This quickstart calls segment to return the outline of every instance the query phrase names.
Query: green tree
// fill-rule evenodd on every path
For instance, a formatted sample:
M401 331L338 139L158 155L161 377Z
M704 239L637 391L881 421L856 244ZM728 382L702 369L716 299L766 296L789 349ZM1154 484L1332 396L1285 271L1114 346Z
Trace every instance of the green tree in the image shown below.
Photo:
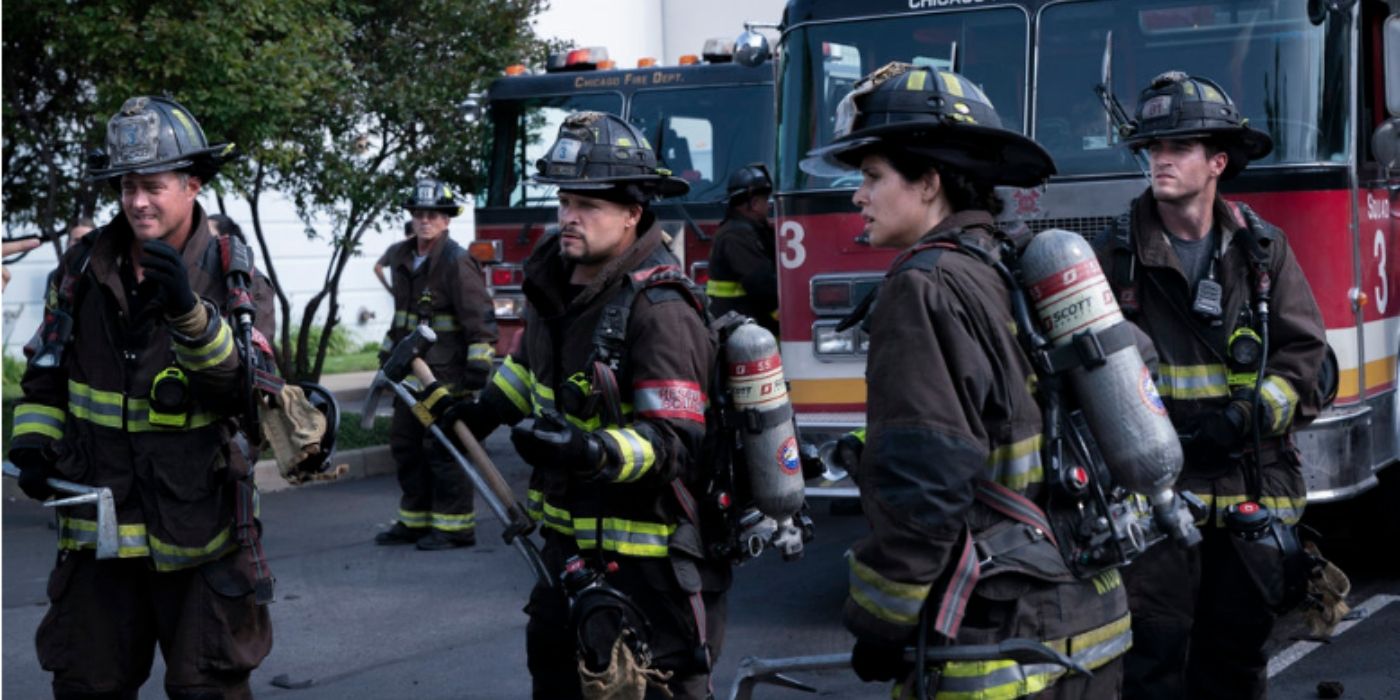
M334 100L323 102L313 129L297 137L304 149L299 160L278 172L283 191L290 193L303 220L329 220L332 253L327 265L324 286L304 307L294 343L284 343L282 367L292 377L319 377L327 343L339 321L338 291L341 277L351 256L360 254L364 235L401 218L398 205L416 177L433 176L471 192L482 166L486 145L485 127L465 116L460 106L472 93L481 92L511 63L543 58L546 46L534 36L529 19L545 7L543 0L409 0L397 3L348 5L346 16L356 29L345 48L350 78ZM312 333L313 323L323 324L319 336ZM320 337L320 343L311 348L312 337Z
M146 0L22 0L3 4L4 215L6 224L59 232L70 218L89 214L113 193L81 182L87 152L104 144L106 119L135 94L168 94L192 109L213 142L236 142L247 157L227 167L212 185L222 208L225 195L246 199L264 256L262 267L277 289L280 323L279 364L288 378L319 378L330 338L339 322L338 288L347 262L360 251L364 233L382 228L397 211L396 203L416 176L434 175L471 192L485 150L485 128L465 118L458 107L471 93L481 91L509 64L543 57L545 46L535 38L529 20L545 6L544 0L411 0L389 4L360 0L206 0L178 5ZM325 239L330 250L322 289L295 315L277 272L262 223L260 205L273 190L290 195L303 221L329 221L328 231L306 226L307 236Z

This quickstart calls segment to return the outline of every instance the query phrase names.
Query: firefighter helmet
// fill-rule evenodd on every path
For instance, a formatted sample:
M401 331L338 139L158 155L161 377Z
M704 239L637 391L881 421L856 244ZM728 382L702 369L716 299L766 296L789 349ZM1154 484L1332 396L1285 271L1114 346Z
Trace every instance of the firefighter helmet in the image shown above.
M454 217L460 215L464 208L457 195L449 186L442 182L431 178L426 178L418 181L408 198L404 201L403 208L410 211L419 210L437 211L445 213L448 217Z
M330 467L330 458L334 452L339 423L339 409L338 402L334 395L322 385L308 381L303 381L296 384L302 389L307 400L316 410L324 415L326 422L326 427L320 443L320 450L297 465L296 471L304 475L312 475L324 472Z
M955 168L977 181L992 185L1036 186L1056 171L1053 161L1045 149L1031 139L1003 127L996 111L981 89L958 73L894 61L861 79L837 107L834 142L809 152L799 166L806 172L821 176L834 176L855 169L871 148L885 143Z
M202 129L189 111L169 97L138 96L128 99L107 124L106 151L93 153L89 158L89 181L100 181L128 174L152 174L170 171L188 172L207 182L215 176L222 165L236 156L234 144L209 145Z
M1139 149L1158 139L1208 138L1220 144L1228 154L1229 161L1221 177L1226 180L1239 173L1251 161L1266 157L1272 150L1272 140L1268 135L1251 127L1227 94L1212 80L1178 71L1169 71L1156 77L1140 95L1134 119L1128 128L1123 141L1131 148Z
M761 162L756 162L745 166L735 171L730 175L727 185L727 196L732 201L736 198L747 195L772 193L773 187L767 166Z
M659 167L655 152L649 142L636 127L615 115L599 112L577 112L566 117L559 130L556 140L544 157L535 162L538 170L533 179L536 183L559 186L560 190L599 194L609 190L639 203L655 199L682 195L690 190L687 181L672 176L669 170Z

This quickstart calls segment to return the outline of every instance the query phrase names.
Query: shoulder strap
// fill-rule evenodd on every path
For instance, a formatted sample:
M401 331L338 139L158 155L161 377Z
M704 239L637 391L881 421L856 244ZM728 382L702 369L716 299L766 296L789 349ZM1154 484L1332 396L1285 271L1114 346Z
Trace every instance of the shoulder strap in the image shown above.
M1119 300L1120 309L1128 319L1135 319L1141 308L1136 279L1136 255L1133 243L1131 210L1118 216L1110 226L1110 269L1107 276L1111 288Z
M96 241L106 227L101 227L91 232L80 240L72 253L62 260L51 288L46 291L44 316L37 334L31 341L33 345L29 366L42 369L56 368L60 364L64 350L72 335L74 321L73 316L77 306L81 283L87 269Z
M843 332L860 323L864 331L869 331L868 319L876 304L880 290L886 280L904 271L911 269L930 271L936 267L939 258L946 250L957 250L958 246L954 242L942 240L918 244L898 257L879 284L875 285L856 306L836 326L837 332Z

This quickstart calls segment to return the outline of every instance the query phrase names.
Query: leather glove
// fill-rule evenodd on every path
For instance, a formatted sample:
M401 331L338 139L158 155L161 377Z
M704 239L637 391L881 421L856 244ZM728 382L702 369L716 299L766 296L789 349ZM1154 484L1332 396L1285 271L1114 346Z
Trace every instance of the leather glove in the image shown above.
M863 681L870 682L890 681L904 678L912 669L912 665L904 660L904 646L873 638L858 638L852 651L851 664L854 671Z
M439 424L443 429L451 434L451 429L454 424L459 421L467 427L478 441L486 439L501 423L498 412L490 405L479 400L463 400L453 402L443 414Z
M599 437L563 420L558 414L547 413L537 417L531 427L515 426L512 430L511 439L522 458L533 467L542 469L565 468L581 479L589 480L599 475L606 464L608 454Z
M854 432L844 434L837 442L833 457L833 461L839 466L853 474L857 469L863 454L865 431L861 430L858 434Z
M20 471L17 483L26 496L38 501L44 501L57 494L45 481L55 475L50 450L40 446L25 445L12 447L9 454L10 459Z
M161 289L164 312L167 317L173 318L185 315L194 309L199 302L190 285L187 272L179 251L163 241L156 240L144 242L141 263L146 279L152 280Z

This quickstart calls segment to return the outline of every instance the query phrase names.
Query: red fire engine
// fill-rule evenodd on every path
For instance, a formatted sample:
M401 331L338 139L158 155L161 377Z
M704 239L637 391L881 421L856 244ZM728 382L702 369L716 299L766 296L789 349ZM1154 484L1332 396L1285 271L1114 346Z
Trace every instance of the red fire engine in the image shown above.
M653 210L672 239L671 247L698 283L705 284L711 235L724 214L727 178L732 171L752 162L771 162L773 151L773 68L771 62L749 67L732 62L731 42L707 41L702 58L683 56L678 66L661 67L644 58L636 69L616 70L602 49L578 49L553 56L545 73L531 76L523 66L514 66L488 89L484 104L493 139L487 184L475 213L478 259L484 258L500 330L497 355L503 357L518 344L523 301L521 265L539 237L554 229L557 203L555 188L530 183L535 161L545 153L564 117L571 112L589 110L616 113L638 126L657 150L662 165L691 184L689 195L653 204Z
M1399 185L1395 123L1400 123L1400 75L1386 75L1386 52L1400 50L1400 24L1381 3L1292 0L1058 0L871 0L856 7L826 0L791 0L781 27L776 184L783 360L804 439L822 441L864 424L866 339L858 328L839 334L834 326L881 278L893 254L866 246L851 196L860 175L828 179L805 174L797 165L805 152L830 140L837 103L858 77L892 60L956 69L984 88L1007 126L1030 135L1052 152L1060 172L1044 189L1004 191L1007 218L1021 218L1035 231L1058 226L1093 237L1147 187L1130 153L1119 144L1093 87L1104 81L1129 104L1154 75L1173 68L1219 80L1254 126L1272 135L1275 152L1223 186L1225 197L1245 202L1285 231L1321 306L1332 353L1321 374L1334 399L1324 414L1299 436L1312 500L1343 500L1376 484L1376 472L1397 458L1396 365L1400 331L1400 253L1390 253L1400 240L1391 210ZM839 496L855 494L848 482L825 483L809 493Z

